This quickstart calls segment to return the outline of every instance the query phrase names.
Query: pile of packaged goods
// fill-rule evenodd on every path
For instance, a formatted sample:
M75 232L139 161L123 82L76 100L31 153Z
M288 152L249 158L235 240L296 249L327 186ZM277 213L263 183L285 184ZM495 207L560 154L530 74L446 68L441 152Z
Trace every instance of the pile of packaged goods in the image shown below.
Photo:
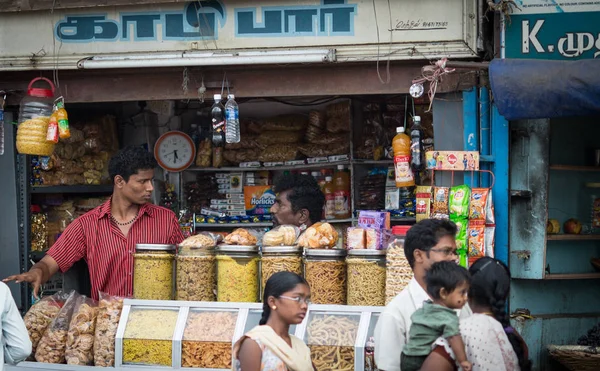
M385 184L385 210L389 212L392 218L414 218L416 215L415 198L414 187L402 187L400 188L396 187L394 166L387 169L387 176ZM361 207L361 209L370 209L365 207Z
M216 175L213 173L199 173L194 181L184 183L184 193L186 201L186 205L188 210L193 213L200 213L201 209L210 206L210 200L219 198L221 194L219 192L218 184L216 180Z
M100 303L72 291L68 293L61 291L54 295L45 297L33 305L24 316L24 321L33 346L32 351L32 360L45 363L80 365L92 365L108 367L114 366L115 345L115 338L122 307L122 299L101 294L101 299Z
M74 124L70 130L70 137L62 140L54 146L54 152L49 156L33 156L31 160L32 174L30 181L33 186L77 185L81 184L94 185L109 183L108 168L108 162L111 156L118 148L115 117L106 116L100 119L83 124Z
M461 265L465 266L484 256L494 257L494 244L495 222L491 188L471 188L465 184L452 187L442 187L418 186L416 191L417 213L417 221L429 218L448 219L456 223L458 230L456 241Z

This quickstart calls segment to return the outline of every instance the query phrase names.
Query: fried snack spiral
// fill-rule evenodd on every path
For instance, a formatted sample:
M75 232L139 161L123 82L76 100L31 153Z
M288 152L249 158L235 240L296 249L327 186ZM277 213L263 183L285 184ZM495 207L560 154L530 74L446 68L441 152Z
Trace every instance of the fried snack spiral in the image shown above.
M315 261L305 260L305 277L311 289L312 302L316 304L329 304L346 305L346 264L342 261Z
M381 306L385 305L386 268L375 262L359 258L349 258L346 260L348 273L347 284L348 288L347 293L347 304L361 306Z
M403 240L398 239L389 244L386 256L386 283L385 285L386 305L394 299L409 283L413 276L412 270L404 253L403 244L404 246Z
M354 319L347 316L333 315L324 314L315 316L308 326L307 331L307 343L311 350L311 358L318 371L349 371L354 370L354 346L358 331L359 319Z
M264 288L268 279L275 273L284 271L292 272L302 276L302 259L300 256L296 257L268 256L262 256L261 263L261 284L262 292L264 292Z

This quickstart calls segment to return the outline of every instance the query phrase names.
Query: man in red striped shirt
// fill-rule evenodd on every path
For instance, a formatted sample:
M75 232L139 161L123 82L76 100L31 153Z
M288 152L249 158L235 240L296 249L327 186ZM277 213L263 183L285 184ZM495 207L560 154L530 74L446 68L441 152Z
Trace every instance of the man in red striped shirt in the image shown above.
M92 297L97 300L100 292L118 296L131 297L133 292L133 256L136 244L179 244L184 238L175 215L172 211L149 203L154 188L152 183L156 162L151 153L140 147L127 147L118 152L109 162L109 173L114 185L112 197L102 205L78 218L70 224L40 262L36 263L28 272L8 277L3 281L29 282L33 287L34 296L37 297L41 285L50 279L57 271L66 272L77 261L84 259L88 265L91 281Z

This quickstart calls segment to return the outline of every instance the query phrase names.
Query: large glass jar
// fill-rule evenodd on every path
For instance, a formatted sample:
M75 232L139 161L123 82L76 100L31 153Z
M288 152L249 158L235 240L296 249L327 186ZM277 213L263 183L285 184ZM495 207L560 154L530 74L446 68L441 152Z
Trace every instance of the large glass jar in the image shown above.
M257 302L258 297L259 265L258 246L220 245L217 248L217 301L222 302Z
M381 306L385 305L386 265L386 250L358 249L349 251L346 259L347 267L347 304L358 306Z
M184 248L180 247L178 253L176 260L176 299L190 301L215 301L216 297L215 292L216 288L215 275L215 263L214 248Z
M172 300L174 291L174 264L176 245L150 244L137 244L134 256L134 268L133 295L135 299L158 300Z
M316 304L327 304L346 305L346 264L344 259L346 255L346 250L334 249L307 249L306 253L304 269L305 271L304 276L310 285L312 302Z
M398 295L409 283L413 276L413 272L407 259L404 252L404 245L406 233L410 226L400 226L392 228L394 235L388 244L386 259L386 285L385 287L386 305Z
M316 369L320 371L329 370L355 370L355 349L356 341L358 336L361 313L331 313L315 311L311 311L307 320L307 325L304 340L311 350L311 358Z
M277 246L273 247L262 247L261 270L261 296L264 292L264 288L268 279L275 273L283 271L287 271L295 273L299 275L303 275L302 262L302 248L295 246Z
M46 78L39 77L32 80L29 85L27 93L21 101L20 106L16 143L17 151L22 154L38 155L43 156L50 156L54 150L54 143L46 140L48 125L53 109L55 87L51 81ZM33 84L39 81L44 81L50 86L50 90L38 87L34 88Z

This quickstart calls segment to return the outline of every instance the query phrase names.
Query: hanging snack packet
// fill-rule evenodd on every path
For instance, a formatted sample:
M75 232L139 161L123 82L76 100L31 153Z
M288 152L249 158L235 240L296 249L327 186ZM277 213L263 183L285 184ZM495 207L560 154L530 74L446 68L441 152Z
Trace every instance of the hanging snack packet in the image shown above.
M432 218L439 219L449 219L449 193L450 189L447 187L434 187L433 200L432 214Z
M487 256L493 258L495 257L494 249L495 245L495 225L491 224L493 225L486 224L485 229L485 256Z
M468 256L467 239L468 219L464 218L453 218L451 215L450 220L456 224L457 228L456 243L459 260L460 265L467 268L468 264L467 257Z
M425 219L429 219L431 216L432 186L416 186L416 221L418 222Z
M486 207L486 225L494 225L495 228L495 214L494 216L495 211L493 203L492 192L490 188L487 202Z
M490 189L486 188L473 188L471 191L471 195L469 211L469 220L478 220L485 221L487 213L488 207L488 203L492 199L489 197Z
M483 221L470 221L467 232L468 246L468 253L469 257L481 257L485 256L485 225Z
M469 215L469 203L471 192L469 186L465 185L458 185L460 186L455 186L450 189L449 204L449 210L451 218L467 218Z

